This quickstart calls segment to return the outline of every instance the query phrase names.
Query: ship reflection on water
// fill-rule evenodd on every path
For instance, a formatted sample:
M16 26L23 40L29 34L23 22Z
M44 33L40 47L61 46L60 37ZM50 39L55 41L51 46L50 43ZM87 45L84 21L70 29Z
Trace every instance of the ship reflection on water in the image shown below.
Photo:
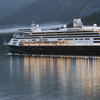
M22 99L27 100L27 99L46 100L56 100L54 99L61 100L99 100L100 96L99 97L100 91L100 58L88 58L82 57L84 58L72 57L39 57L19 56L10 56L10 66L8 63L10 70L10 75L9 82L14 85L10 85L15 89L11 89L12 93L11 91L12 94L16 99L21 98L18 100ZM12 98L10 93L8 96L10 99L13 99L13 97ZM16 93L15 91L17 91L17 95Z

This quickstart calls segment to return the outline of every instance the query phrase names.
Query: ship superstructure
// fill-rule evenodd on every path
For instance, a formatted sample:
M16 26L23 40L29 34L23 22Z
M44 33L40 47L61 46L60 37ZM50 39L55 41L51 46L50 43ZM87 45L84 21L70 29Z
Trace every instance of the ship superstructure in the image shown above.
M22 53L31 54L38 54L55 55L100 55L100 27L96 27L98 26L95 24L92 26L84 26L80 18L77 18L73 20L73 27L71 28L67 28L66 25L63 25L63 27L58 29L52 30L43 30L39 28L39 25L36 25L34 29L34 25L32 23L32 27L29 29L19 29L18 33L15 33L9 43L5 44L11 49L9 50L13 53L19 53L24 54Z

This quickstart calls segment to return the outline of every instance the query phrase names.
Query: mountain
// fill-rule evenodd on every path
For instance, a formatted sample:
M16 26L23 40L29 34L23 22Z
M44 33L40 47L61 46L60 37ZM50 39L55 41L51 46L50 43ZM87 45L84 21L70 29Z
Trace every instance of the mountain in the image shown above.
M96 24L100 26L100 11L96 12L95 12L92 14L83 18L82 19L83 23L87 25L92 25L96 23Z
M10 4L14 6L12 7L11 5L9 9L7 10L12 9L12 11L6 11L9 13L1 20L0 21L0 25L8 25L6 24L13 25L19 24L23 25L21 24L30 25L31 21L36 21L36 23L44 23L57 21L58 22L62 22L64 23L69 22L75 17L83 17L91 14L100 10L100 5L99 7L100 1L98 0L94 0L96 1L90 0L82 0L84 1L80 0L19 0L21 1L15 0L16 2L15 4L13 3Z
M88 16L86 16L81 19L83 23L83 25L90 25L90 26L94 24L97 24L97 26L100 26L100 11L96 11L98 12L95 12L91 14ZM72 21L66 26L69 27L73 27L73 22Z

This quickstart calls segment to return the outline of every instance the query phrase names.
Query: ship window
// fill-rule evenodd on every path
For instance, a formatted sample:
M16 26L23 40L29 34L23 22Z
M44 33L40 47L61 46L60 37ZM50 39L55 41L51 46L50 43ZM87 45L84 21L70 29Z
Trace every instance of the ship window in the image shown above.
M81 38L78 40L83 40L83 38Z
M66 40L74 40L72 39L63 39Z
M85 40L91 40L89 38L85 38Z
M100 43L100 41L94 41L94 43Z
M45 44L49 44L51 42L49 41L44 41Z
M58 42L56 41L51 41L52 44L56 44Z
M94 40L100 40L100 38L94 38Z
M63 39L59 39L57 40L61 40Z
M24 33L28 35L29 34L31 33ZM23 35L23 34L22 33L22 35Z
M79 39L74 39L77 40Z
M23 35L23 33L20 33L20 35Z
M17 40L12 40L15 41L19 41Z
M13 42L13 44L16 44L16 42Z

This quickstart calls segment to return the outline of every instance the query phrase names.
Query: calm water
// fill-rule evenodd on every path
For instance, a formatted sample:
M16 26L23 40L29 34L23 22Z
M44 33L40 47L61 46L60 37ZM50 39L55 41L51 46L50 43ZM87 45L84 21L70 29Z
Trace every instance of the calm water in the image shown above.
M96 58L80 57L37 57L21 56L3 55L5 56L0 56L0 100L100 100L100 58Z

